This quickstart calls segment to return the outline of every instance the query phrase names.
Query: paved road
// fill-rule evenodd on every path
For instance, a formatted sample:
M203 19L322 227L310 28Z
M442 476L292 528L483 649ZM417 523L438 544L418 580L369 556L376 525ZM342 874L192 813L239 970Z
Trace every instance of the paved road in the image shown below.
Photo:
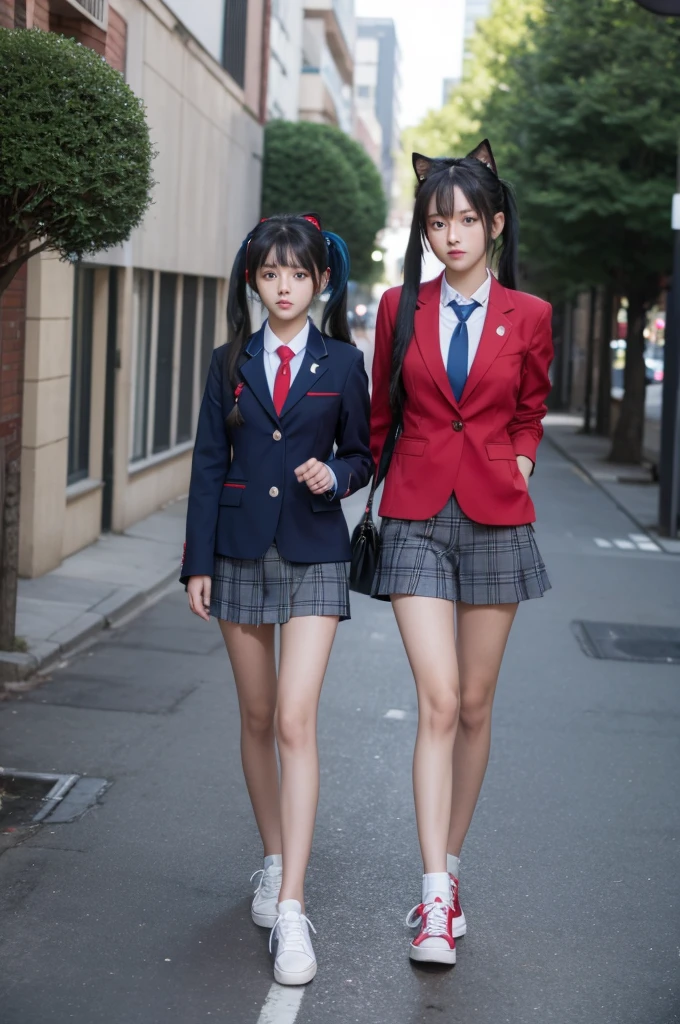
M679 771L680 667L591 660L582 653L569 628L573 618L676 625L680 588L678 559L656 552L597 548L594 537L626 537L635 529L599 490L586 482L546 444L533 486L541 514L539 539L555 585L549 596L522 609L511 640L498 695L491 765L463 858L462 895L470 929L453 972L410 965L403 918L418 897L420 867L410 792L410 759L415 727L415 694L389 606L357 598L352 622L342 626L323 696L321 716L322 794L309 888L309 913L318 930L319 974L297 1005L262 1013L272 985L266 938L249 920L249 874L259 866L258 843L239 769L237 703L216 625L206 627L188 615L180 589L58 671L48 683L19 702L0 704L2 761L23 769L86 772L112 781L101 805L74 824L44 828L0 857L0 1014L3 1024L167 1024L287 1022L302 1024L520 1024L549 1021L558 1024L669 1024L680 1019L680 835L677 789ZM406 712L402 720L384 717L391 708Z

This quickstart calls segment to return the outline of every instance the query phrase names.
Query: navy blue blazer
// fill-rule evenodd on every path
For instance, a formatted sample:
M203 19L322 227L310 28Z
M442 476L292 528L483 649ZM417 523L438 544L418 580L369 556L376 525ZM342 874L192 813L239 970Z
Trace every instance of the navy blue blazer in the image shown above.
M223 375L225 345L214 351L200 412L192 465L181 581L186 582L191 575L213 575L215 554L244 559L258 559L275 540L280 554L289 561L305 563L347 561L350 557L350 539L340 500L366 485L374 470L369 445L369 393L362 353L354 346L323 336L311 322L306 352L279 417L275 410L264 370L264 326L250 338L240 370L245 385L238 400L245 424L229 430L224 423L235 402L231 386ZM339 483L335 498L314 494L295 478L294 469L313 457L331 465Z

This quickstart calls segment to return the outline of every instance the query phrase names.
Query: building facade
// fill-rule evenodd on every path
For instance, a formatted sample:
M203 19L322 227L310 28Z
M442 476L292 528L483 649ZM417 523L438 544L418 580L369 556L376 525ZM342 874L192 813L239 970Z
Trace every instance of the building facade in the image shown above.
M354 0L304 0L304 16L302 30L302 56L299 93L299 119L338 126L350 135L353 130L353 92L355 31Z
M264 99L266 0L169 0L38 0L24 5L28 25L72 34L110 59L145 103L155 149L153 206L127 243L76 267L49 254L29 260L25 277L25 338L19 563L21 576L35 576L57 567L64 557L94 541L102 530L120 531L187 491L194 431L211 351L225 339L224 312L228 275L238 246L259 215ZM90 7L104 15L94 20Z
M271 9L269 43L269 62L267 92L267 120L282 119L295 122L298 118L303 39L304 5L302 0L271 0Z
M374 19L362 18L357 20L357 38L355 64L355 98L357 117L361 119L371 140L379 149L379 167L388 201L392 198L396 187L394 171L395 158L399 145L400 133L398 124L400 107L400 53L393 19Z

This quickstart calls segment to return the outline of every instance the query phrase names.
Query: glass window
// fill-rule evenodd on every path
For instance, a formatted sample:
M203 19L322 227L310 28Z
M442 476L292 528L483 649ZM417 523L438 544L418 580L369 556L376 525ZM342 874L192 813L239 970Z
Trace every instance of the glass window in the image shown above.
M176 296L177 274L160 273L158 332L156 358L155 400L154 415L153 448L154 455L170 448L173 371L173 358L176 311Z
M134 406L132 460L138 460L146 457L149 408L149 388L153 307L154 276L152 271L135 271L134 291L136 328L136 359L134 385Z
M205 278L203 286L203 312L201 336L201 345L200 390L204 388L215 344L217 285L217 278Z
M242 88L245 82L245 63L247 18L248 0L226 0L224 22L223 65L226 70Z
M183 280L183 291L179 388L177 422L177 444L191 440L192 432L192 414L194 363L196 340L196 325L198 286L198 278L186 275Z
M94 287L94 270L76 266L75 275L72 332L68 458L67 483L72 484L89 476L90 431L93 326Z

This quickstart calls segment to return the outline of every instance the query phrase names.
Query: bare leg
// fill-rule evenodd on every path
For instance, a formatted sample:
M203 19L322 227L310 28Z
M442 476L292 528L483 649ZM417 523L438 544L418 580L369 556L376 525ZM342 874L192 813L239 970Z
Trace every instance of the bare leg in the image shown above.
M304 911L304 881L311 850L319 788L319 770L316 732L319 697L339 619L329 616L302 616L291 618L281 629L281 646L276 717L276 732L281 764L281 817L283 848L283 876L279 900L294 899L300 902Z
M266 856L282 852L278 766L276 758L274 728L277 684L273 625L251 626L219 621L235 678L241 717L241 757L247 787Z
M500 668L508 637L517 609L517 604L478 606L461 603L457 604L457 648L460 677L460 719L453 752L453 785L448 843L447 851L458 856L472 819L488 763L490 747L492 707Z
M418 596L392 595L392 602L396 618L415 680L418 698L419 718L413 765L413 778L417 825L425 873L445 872L452 784L451 767L458 715L459 696L458 671L454 635L454 607L451 602Z

